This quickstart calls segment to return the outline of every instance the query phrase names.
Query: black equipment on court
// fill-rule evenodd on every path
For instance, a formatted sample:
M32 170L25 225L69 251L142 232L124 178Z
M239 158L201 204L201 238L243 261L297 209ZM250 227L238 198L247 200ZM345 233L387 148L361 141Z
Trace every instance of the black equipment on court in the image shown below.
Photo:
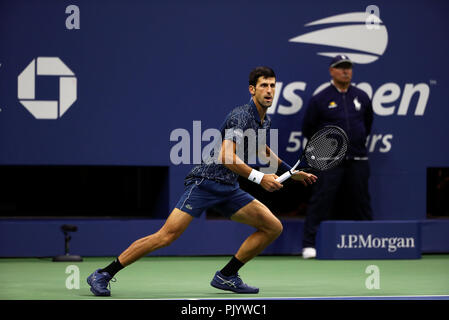
M69 232L76 232L78 228L74 225L67 225L65 224L61 226L61 229L64 234L65 240L65 254L54 257L53 260L55 262L71 262L73 261L78 262L83 261L82 257L78 255L71 255L69 252L69 243L71 239Z

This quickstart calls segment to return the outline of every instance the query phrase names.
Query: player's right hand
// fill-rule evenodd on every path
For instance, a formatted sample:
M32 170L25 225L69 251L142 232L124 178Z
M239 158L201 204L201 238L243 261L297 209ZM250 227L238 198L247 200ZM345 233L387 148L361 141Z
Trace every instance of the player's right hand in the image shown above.
M284 186L282 184L275 180L279 177L277 175L273 174L265 174L262 179L261 183L260 184L264 189L270 192L272 192L280 189Z

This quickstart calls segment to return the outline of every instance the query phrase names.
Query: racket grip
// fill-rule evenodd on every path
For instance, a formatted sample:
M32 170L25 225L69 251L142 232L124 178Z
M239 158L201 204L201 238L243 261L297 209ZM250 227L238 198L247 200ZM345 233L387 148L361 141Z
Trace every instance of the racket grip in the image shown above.
M284 182L286 180L291 177L292 173L291 175L290 171L286 171L286 172L276 179L276 181L278 181L280 183Z

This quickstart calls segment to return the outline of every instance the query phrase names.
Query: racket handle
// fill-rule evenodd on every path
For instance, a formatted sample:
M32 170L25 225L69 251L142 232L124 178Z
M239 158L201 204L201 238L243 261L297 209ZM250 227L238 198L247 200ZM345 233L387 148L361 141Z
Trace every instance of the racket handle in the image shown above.
M286 171L286 172L276 179L276 181L278 181L280 183L284 182L286 180L291 177L292 173L291 175L290 171Z

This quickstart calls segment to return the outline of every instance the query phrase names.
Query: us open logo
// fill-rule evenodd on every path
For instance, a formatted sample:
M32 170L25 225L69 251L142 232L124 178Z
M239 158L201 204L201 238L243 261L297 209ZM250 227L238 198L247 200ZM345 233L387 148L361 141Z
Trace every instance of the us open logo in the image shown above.
M349 57L354 63L365 64L371 63L377 60L385 52L388 42L388 32L378 14L370 14L368 9L366 12L355 12L336 15L311 22L305 25L305 27L312 27L325 25L326 27L289 39L289 42L312 44L317 45L321 45L325 48L332 47L336 47L339 49L334 51L318 52L317 55L329 57L333 57L337 55L344 55Z
M18 77L18 98L21 104L37 119L57 119L63 116L66 111L70 108L77 98L77 79L72 71L57 57L38 57L31 61ZM57 101L53 100L35 100L36 76L59 76L59 98Z

